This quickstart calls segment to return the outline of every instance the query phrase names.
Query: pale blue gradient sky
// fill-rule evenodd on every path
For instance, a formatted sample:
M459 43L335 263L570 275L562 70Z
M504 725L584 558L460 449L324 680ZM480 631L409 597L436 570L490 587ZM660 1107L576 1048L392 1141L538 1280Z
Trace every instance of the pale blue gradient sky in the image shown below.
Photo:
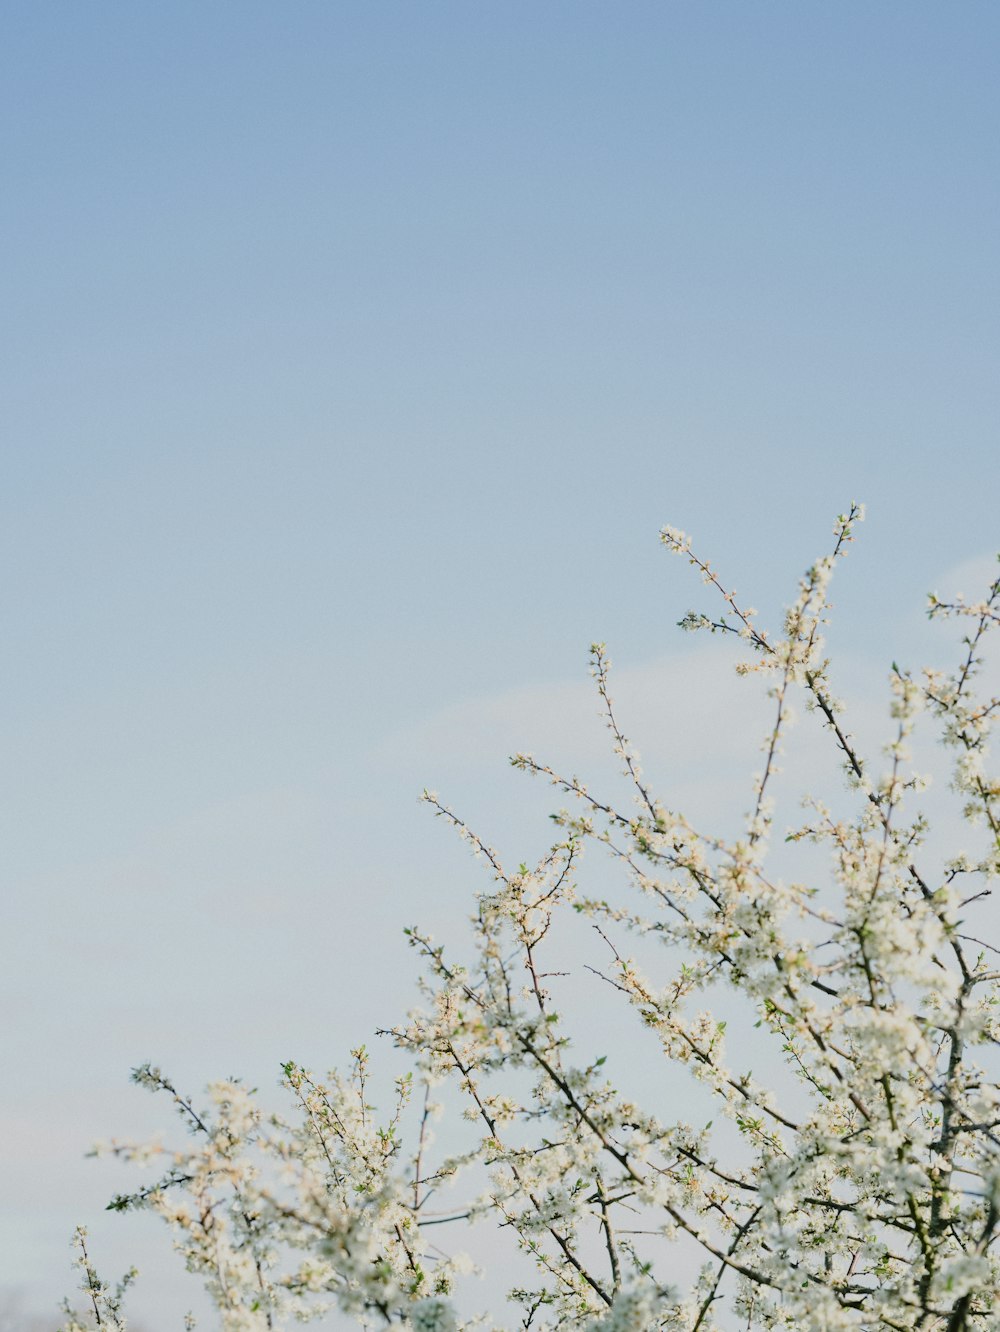
M693 530L754 603L777 609L850 497L867 498L870 517L839 598L839 641L859 671L921 646L921 596L950 567L1000 546L996 464L1000 395L1000 13L994 4L596 3L40 3L9 3L0 15L2 138L3 617L4 1139L3 1245L32 1297L48 1303L68 1285L65 1238L121 1181L78 1159L92 1139L154 1120L125 1082L130 1065L152 1056L188 1085L235 1070L266 1086L282 1057L329 1063L405 1004L412 975L397 926L421 918L442 932L468 901L475 874L413 799L425 782L533 848L548 837L542 788L524 793L503 767L506 743L532 744L535 723L553 743L552 694L583 675L588 642L605 637L619 660L690 688L690 647L671 627L698 591L655 544L664 521ZM666 691L685 736L691 705ZM162 1310L165 1278L146 1262Z

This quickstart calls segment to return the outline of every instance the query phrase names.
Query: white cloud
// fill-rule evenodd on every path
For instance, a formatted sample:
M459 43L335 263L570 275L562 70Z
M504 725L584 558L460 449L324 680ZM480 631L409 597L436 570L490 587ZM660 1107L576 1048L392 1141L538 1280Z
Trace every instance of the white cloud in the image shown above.
M694 644L690 650L612 672L611 688L619 724L638 750L651 785L661 799L699 822L717 823L739 817L749 805L751 780L763 763L761 747L773 723L774 702L768 698L766 677L738 675L733 665L748 656L742 644L715 640ZM509 754L525 750L564 774L578 773L593 786L614 779L613 741L603 724L596 687L581 671L581 678L530 685L454 704L387 738L377 750L380 760L412 764L423 780L433 780L447 800L459 786L465 792L489 783ZM888 735L888 697L883 668L856 656L840 660L836 690L857 701L849 710L849 725L873 756ZM788 790L842 785L835 746L813 717L801 717L790 735L785 763L789 771Z
M979 600L992 584L999 572L996 554L991 553L978 556L947 567L939 576L933 590L945 600L960 594L968 600Z

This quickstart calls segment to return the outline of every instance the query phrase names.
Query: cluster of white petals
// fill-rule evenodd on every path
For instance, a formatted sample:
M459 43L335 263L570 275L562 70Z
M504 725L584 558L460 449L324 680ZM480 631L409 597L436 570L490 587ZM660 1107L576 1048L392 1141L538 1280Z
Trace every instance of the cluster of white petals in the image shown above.
M593 646L592 673L630 796L624 807L523 753L514 766L549 780L569 804L554 816L561 839L537 865L511 869L434 795L424 796L484 860L491 882L478 896L468 956L458 961L420 929L407 931L422 963L422 1000L390 1035L413 1061L386 1119L369 1104L368 1053L357 1049L349 1075L318 1078L292 1063L283 1072L296 1114L270 1117L237 1081L215 1083L203 1111L149 1066L136 1079L173 1099L190 1132L181 1145L111 1143L110 1151L159 1173L112 1206L150 1208L169 1222L188 1267L208 1289L225 1332L265 1332L335 1307L364 1326L447 1332L486 1327L593 1332L717 1332L720 1328L953 1332L1000 1327L999 951L975 934L970 917L1000 871L1000 783L989 775L988 742L1000 701L981 692L985 635L1000 622L1000 579L979 603L931 601L931 615L957 617L968 627L956 671L912 675L893 666L884 772L861 753L830 684L823 640L830 579L862 516L857 505L837 521L833 550L807 570L779 636L769 637L679 530L664 529L664 544L694 565L723 601L718 617L691 611L683 627L736 635L769 686L774 716L744 827L736 838L703 832L652 792L614 712L605 646ZM600 1051L593 1014L572 1012L559 941L583 919L594 926L607 962L593 980L601 1001L637 1018L644 1049L663 1052L662 1097L647 1108L619 1087L623 1071ZM774 871L775 779L797 696L826 733L848 778L848 794L808 802L808 820L779 840L782 856L805 856L806 878L789 882ZM931 724L954 755L952 778L970 844L941 853L913 802L926 783L910 766L910 738L920 725ZM461 1235L493 1222L508 1304L489 1321L475 1311L475 1286L462 1283ZM64 1329L124 1328L120 1294L100 1284L80 1239L87 1306ZM593 844L624 871L617 895L588 897L576 880L586 845ZM736 1007L786 1080L754 1073L726 1018ZM437 1153L430 1125L443 1109L452 1116L448 1153ZM717 1107L709 1123L691 1113L692 1092Z

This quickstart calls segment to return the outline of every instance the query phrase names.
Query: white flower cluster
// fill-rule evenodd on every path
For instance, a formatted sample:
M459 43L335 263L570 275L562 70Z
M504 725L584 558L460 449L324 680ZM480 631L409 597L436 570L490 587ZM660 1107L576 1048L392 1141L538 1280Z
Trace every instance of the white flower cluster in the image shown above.
M857 505L837 521L833 550L808 570L780 637L770 638L680 532L665 528L664 543L691 562L724 601L718 618L692 612L684 625L739 637L771 684L774 714L744 833L734 840L702 832L653 794L614 713L605 647L593 646L593 677L632 799L623 807L522 753L514 765L549 780L573 806L555 815L562 839L538 865L511 870L432 794L424 796L486 862L493 881L478 898L470 956L461 964L419 929L407 932L423 963L423 1003L391 1035L414 1059L415 1075L399 1081L394 1112L383 1122L368 1101L368 1054L357 1049L350 1075L318 1079L292 1063L284 1071L297 1116L268 1119L239 1082L216 1083L202 1112L154 1068L138 1070L136 1079L173 1098L190 1131L184 1146L111 1144L123 1159L160 1162L158 1179L111 1205L152 1208L171 1224L189 1269L204 1280L226 1332L277 1329L334 1305L367 1327L394 1324L421 1332L458 1332L484 1323L460 1320L454 1282L468 1265L440 1239L454 1227L491 1221L522 1253L502 1259L518 1327L592 1332L707 1332L731 1326L801 1332L967 1332L1000 1326L1000 1101L997 949L974 936L965 921L1000 870L1000 783L988 775L988 738L1000 701L980 694L984 636L1000 622L1000 579L978 604L932 602L932 614L960 616L971 624L956 671L915 677L893 667L886 774L874 776L847 728L822 649L829 581L862 515ZM554 1004L562 928L583 916L609 949L602 993L634 1013L670 1068L661 1106L643 1109L615 1086L603 1055L575 1055L582 1033ZM811 800L809 822L788 834L786 855L825 856L826 873L789 885L774 872L772 785L797 693L823 725L850 780L851 815ZM929 853L925 820L908 809L924 780L909 769L909 736L928 717L957 756L953 776L974 848ZM728 1042L719 996L750 1018L789 1076L784 1094L745 1067L741 1042ZM575 882L586 843L607 851L625 873L618 897L585 897ZM84 1252L86 1312L72 1315L65 1331L119 1325L121 1297L100 1284ZM449 1156L433 1155L431 1088L458 1114ZM696 1128L683 1113L689 1076L718 1108L713 1123ZM465 1200L445 1212L427 1205L443 1187ZM632 934L646 951L641 966L622 943ZM403 1121L411 1115L414 1132L404 1152Z

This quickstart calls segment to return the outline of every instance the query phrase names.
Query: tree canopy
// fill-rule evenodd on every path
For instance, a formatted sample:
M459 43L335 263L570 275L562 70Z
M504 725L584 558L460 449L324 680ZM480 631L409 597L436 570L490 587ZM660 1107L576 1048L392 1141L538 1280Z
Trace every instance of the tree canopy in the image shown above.
M976 600L930 598L930 616L954 620L962 640L953 670L913 672L894 662L889 678L890 735L881 757L864 753L835 694L824 644L829 582L863 515L857 504L837 520L832 548L806 571L780 630L769 633L680 530L663 529L663 545L696 568L715 603L685 616L682 627L736 640L742 671L766 677L773 717L738 836L699 825L657 797L613 705L606 647L592 647L593 680L629 794L623 802L525 753L511 761L557 790L556 842L538 864L512 867L433 792L423 797L468 843L487 871L462 957L417 928L407 931L422 968L421 1003L390 1032L409 1062L388 1111L375 1111L367 1049L355 1049L348 1071L320 1077L290 1061L282 1072L290 1109L270 1115L241 1082L219 1081L197 1103L152 1065L135 1070L136 1081L172 1099L187 1131L172 1145L113 1142L107 1150L152 1172L148 1182L112 1199L114 1210L150 1209L168 1222L188 1269L204 1282L225 1332L263 1332L335 1311L360 1325L444 1332L475 1327L683 1332L723 1329L988 1329L1000 1296L1000 1084L997 1065L1000 943L984 938L975 917L1000 871L1000 782L987 774L988 740L1000 703L984 689L987 635L1000 623L1000 578ZM634 1100L620 1049L598 1049L597 1023L563 961L582 923L595 930L605 958L588 1001L633 1013L644 1051L664 1062L653 1102ZM847 779L824 799L810 796L795 825L778 828L773 793L795 698L825 734ZM951 755L951 795L933 822L920 811L924 780L912 765L911 740L916 727L930 727ZM84 1296L64 1328L125 1327L124 1298L98 1278L82 1232L77 1238ZM580 863L589 847L606 854L617 873L590 893ZM464 1273L492 1263L493 1308ZM766 1055L753 1072L744 1027ZM800 854L803 875L785 873Z

